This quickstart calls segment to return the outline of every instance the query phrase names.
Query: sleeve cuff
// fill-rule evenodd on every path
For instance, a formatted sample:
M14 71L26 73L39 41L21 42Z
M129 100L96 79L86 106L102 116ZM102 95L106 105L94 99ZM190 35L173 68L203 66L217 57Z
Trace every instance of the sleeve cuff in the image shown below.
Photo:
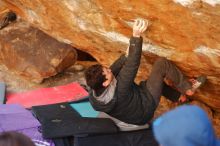
M143 38L141 37L131 37L130 42L130 44L134 44L139 43L143 41Z

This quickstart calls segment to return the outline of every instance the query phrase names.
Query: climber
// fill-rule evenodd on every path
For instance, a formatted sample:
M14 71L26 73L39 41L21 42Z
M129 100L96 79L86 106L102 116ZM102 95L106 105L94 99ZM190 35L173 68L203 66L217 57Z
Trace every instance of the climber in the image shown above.
M171 100L175 100L179 98L181 94L189 96L192 96L195 92L205 81L205 77L201 76L193 81L193 84L190 83L177 67L165 58L161 58L157 60L154 64L150 75L148 79L141 82L138 86L134 81L135 77L137 73L140 63L142 50L142 44L143 40L141 34L146 30L148 26L148 22L141 19L137 19L134 23L133 28L133 35L130 40L130 45L126 55L122 55L119 59L112 64L110 68L97 64L90 67L85 71L85 76L87 85L92 89L92 93L90 93L90 101L92 105L96 110L105 112L111 116L116 118L124 122L131 124L141 125L145 124L151 120L158 105L160 100L161 95L163 95ZM172 88L164 83L164 78L171 80L179 91Z
M159 143L162 146L220 146L220 140L217 140L212 124L209 119L205 111L203 111L200 107L193 105L183 105L185 106L180 106L173 110L166 113L157 119L153 122L153 130L155 138Z

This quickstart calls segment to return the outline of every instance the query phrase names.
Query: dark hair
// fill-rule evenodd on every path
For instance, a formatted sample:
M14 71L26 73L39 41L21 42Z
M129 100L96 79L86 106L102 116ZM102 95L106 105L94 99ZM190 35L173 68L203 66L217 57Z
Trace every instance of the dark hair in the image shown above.
M35 146L33 142L32 142L30 138L20 133L16 132L4 132L0 134L0 146Z
M105 89L105 87L103 85L103 83L106 79L104 74L103 76L103 66L99 64L95 64L97 65L93 65L88 68L85 72L85 77L87 85L94 90L95 90L96 94L101 93L99 92Z

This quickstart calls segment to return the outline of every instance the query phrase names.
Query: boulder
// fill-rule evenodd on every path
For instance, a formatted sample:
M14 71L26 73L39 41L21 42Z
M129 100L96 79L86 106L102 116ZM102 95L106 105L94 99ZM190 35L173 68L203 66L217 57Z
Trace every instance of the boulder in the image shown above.
M0 32L0 62L6 66L10 70L16 74L20 75L28 80L39 83L43 81L43 79L53 76L67 68L75 63L77 58L77 53L75 49L70 45L58 41L40 30L30 26L28 23L21 21L9 24L8 26L3 28Z

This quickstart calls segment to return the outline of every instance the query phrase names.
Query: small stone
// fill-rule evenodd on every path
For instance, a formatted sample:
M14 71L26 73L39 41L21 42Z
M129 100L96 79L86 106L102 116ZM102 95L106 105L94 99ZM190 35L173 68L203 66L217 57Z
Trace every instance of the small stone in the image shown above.
M72 68L76 71L83 71L85 69L83 65L77 64L75 64Z

